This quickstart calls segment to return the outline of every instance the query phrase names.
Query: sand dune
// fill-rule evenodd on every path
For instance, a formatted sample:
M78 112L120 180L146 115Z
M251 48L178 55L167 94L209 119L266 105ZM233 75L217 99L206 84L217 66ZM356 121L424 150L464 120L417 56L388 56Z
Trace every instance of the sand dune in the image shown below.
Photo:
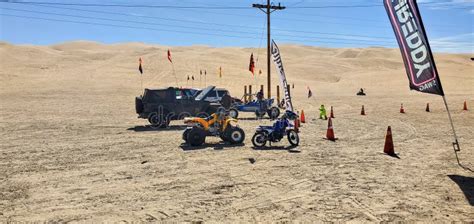
M20 46L0 42L0 131L0 222L18 221L89 222L155 221L266 222L289 221L337 221L370 222L414 221L431 222L474 221L474 174L457 166L451 145L452 135L441 97L409 91L408 84L399 50L382 48L336 49L291 45L280 46L288 80L296 86L292 91L295 108L305 111L308 122L302 126L300 153L288 153L286 140L269 150L252 150L251 138L257 125L272 123L268 120L257 121L249 119L239 121L247 136L244 146L229 147L210 137L206 147L192 150L181 144L182 122L174 120L172 129L160 130L147 128L145 120L137 119L134 109L134 97L141 94L138 58L142 56L144 69L143 81L146 88L182 86L205 87L204 76L199 77L199 70L207 70L207 84L229 89L233 95L240 97L243 93L243 86L266 84L265 75L253 77L247 70L251 52L258 59L257 66L266 75L266 49L228 47L214 48L205 46L175 47L130 43L108 45L84 41L47 46ZM474 169L474 64L466 54L434 54L461 143L460 159L465 166ZM335 143L322 140L328 123L316 118L320 104L335 108L335 133L339 140ZM395 148L401 159L395 159L382 154L385 131L390 124L393 132ZM166 57L167 48L171 50L178 82ZM358 88L366 88L367 97L355 97ZM279 80L272 66L272 84L279 84ZM471 111L462 111L462 104L466 99ZM186 83L187 75L194 75L197 81ZM307 99L307 86L312 89L314 97ZM361 105L366 108L367 116L359 116ZM427 114L423 109L429 101L432 112ZM401 103L405 106L406 114L397 113ZM218 79L218 69L222 65L223 79ZM241 114L245 118L252 118L254 114ZM256 159L253 165L248 158Z

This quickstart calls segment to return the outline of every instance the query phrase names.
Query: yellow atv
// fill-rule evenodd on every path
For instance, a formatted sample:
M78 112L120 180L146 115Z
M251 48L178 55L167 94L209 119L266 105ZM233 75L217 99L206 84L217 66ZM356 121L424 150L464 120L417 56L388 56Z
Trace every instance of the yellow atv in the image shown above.
M229 117L227 113L223 110L218 110L217 112L206 118L194 117L188 117L184 119L184 123L189 126L183 133L183 140L188 144L192 146L201 146L205 141L206 136L219 136L223 141L228 142L232 144L239 144L243 142L245 138L245 133L240 127L231 125L231 122L237 122L237 119Z

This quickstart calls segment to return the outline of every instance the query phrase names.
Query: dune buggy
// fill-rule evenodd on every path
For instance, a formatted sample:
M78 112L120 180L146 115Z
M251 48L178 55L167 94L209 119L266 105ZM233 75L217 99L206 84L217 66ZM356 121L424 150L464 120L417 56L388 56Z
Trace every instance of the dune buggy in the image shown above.
M254 100L247 103L234 103L229 110L229 115L233 118L238 118L239 112L239 111L244 112L253 112L258 117L256 118L261 118L266 115L267 113L270 118L271 119L275 119L279 117L280 113L279 107L273 106L274 102L274 98L269 98L271 99L264 99L260 101L258 100Z

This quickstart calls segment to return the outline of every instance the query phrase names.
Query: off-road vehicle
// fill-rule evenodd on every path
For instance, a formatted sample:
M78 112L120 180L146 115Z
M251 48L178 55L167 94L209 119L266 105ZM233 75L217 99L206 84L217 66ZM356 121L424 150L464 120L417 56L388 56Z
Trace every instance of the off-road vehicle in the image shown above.
M245 134L243 130L239 127L230 123L233 122L237 122L237 119L231 118L226 111L221 107L217 112L206 118L193 117L189 117L184 119L184 123L189 126L183 133L183 140L192 146L199 146L204 144L206 136L216 136L220 137L223 141L228 142L232 144L239 144L243 142L245 138Z
M212 103L204 100L207 96L210 93L214 90L215 86L210 86L202 90L202 91L198 96L192 96L187 90L173 87L162 89L145 89L143 95L135 98L135 105L138 118L148 119L148 120L153 126L162 127L167 127L171 120L180 120L190 116L206 117L215 112L221 107L227 108L230 107L231 102L230 97L224 97L221 102Z

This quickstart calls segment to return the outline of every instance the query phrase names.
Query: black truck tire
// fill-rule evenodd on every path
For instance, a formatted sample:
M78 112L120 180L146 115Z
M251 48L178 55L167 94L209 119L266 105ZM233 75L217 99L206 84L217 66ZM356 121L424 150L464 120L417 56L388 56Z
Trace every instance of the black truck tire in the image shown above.
M141 114L144 110L144 107L142 99L140 97L136 97L135 100L136 112L137 114Z

